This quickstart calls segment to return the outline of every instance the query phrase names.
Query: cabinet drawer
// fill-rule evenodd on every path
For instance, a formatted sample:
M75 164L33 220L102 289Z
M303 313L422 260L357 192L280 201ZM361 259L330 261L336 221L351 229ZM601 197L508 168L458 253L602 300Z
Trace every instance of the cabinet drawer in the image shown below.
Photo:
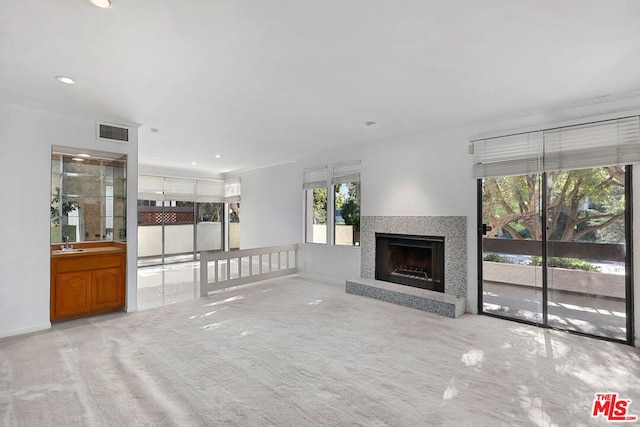
M65 259L59 259L55 261L56 265L56 272L59 273L107 268L118 267L122 267L122 258L119 254L117 255L82 256Z

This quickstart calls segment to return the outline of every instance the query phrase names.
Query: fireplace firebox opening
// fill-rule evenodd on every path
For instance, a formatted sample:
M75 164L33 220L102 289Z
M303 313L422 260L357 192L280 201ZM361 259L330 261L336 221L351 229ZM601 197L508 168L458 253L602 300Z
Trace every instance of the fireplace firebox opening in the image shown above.
M406 235L398 234L376 233L375 279L379 280L441 292L444 292L444 237Z

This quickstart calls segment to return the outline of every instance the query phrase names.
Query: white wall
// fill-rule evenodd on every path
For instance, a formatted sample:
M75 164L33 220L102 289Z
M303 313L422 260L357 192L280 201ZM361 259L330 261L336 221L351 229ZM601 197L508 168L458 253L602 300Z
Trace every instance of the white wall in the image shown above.
M301 216L302 212L302 180L300 170L293 164L288 164L240 173L242 190L240 225L240 245L241 249L253 248L294 243L299 243L302 230Z
M468 129L452 129L445 131L404 138L395 138L391 144L380 144L362 154L362 214L369 216L451 216L472 215L475 211L475 182L472 177L471 164L471 157L467 152Z
M298 266L301 270L301 274L307 276L328 279L335 282L340 282L343 286L346 279L348 279L360 277L360 268L361 260L360 247L340 246L331 246L320 244L302 244L300 248L298 259Z
M3 152L0 156L0 234L2 241L0 248L0 337L29 332L50 327L50 217L51 151L52 145L82 148L128 154L128 176L137 176L137 129L130 133L131 141L129 145L96 141L95 120L42 110L16 104L0 103L0 146ZM128 215L128 254L127 265L128 275L127 310L133 310L137 306L135 246L136 215ZM137 194L137 180L131 180L127 187L128 194ZM136 210L136 199L128 202L129 213Z

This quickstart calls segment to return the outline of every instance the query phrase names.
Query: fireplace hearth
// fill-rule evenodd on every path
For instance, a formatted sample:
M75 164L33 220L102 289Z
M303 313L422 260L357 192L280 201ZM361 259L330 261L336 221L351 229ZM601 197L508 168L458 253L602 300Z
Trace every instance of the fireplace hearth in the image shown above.
M376 233L375 279L444 293L444 237L422 236L398 234Z

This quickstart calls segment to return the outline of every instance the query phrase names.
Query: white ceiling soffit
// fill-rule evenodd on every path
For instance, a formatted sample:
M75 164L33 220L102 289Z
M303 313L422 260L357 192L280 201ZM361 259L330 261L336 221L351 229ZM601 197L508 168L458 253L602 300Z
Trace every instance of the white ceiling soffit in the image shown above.
M282 163L316 152L479 119L631 91L640 88L640 0L484 0L433 1L425 0L311 0L303 2L271 0L161 2L148 0L114 0L113 8L105 10L92 6L89 1L3 0L0 4L0 98L140 123L139 159L142 164L200 170L215 174ZM61 75L74 78L76 85L65 85L54 79Z

